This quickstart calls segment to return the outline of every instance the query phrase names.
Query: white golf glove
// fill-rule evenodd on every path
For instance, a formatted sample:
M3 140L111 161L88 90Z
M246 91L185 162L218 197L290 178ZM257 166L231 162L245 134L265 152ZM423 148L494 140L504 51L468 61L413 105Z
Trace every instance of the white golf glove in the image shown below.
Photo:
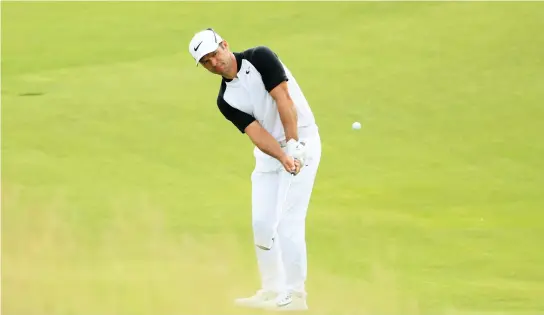
M297 141L293 139L290 139L286 144L286 153L290 156L299 161L301 169L305 166L304 165L306 158L306 150L305 143Z

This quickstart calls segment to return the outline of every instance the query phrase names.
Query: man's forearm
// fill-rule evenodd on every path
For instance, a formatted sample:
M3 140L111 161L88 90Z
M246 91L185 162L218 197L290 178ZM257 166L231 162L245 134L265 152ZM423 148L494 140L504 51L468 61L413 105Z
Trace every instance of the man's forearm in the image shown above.
M251 129L246 131L252 142L263 152L281 161L286 157L286 154L278 142L272 135L259 125L251 126Z
M286 140L294 139L298 141L298 136L297 119L298 119L296 110L293 101L289 98L283 100L277 104L280 117L284 129Z

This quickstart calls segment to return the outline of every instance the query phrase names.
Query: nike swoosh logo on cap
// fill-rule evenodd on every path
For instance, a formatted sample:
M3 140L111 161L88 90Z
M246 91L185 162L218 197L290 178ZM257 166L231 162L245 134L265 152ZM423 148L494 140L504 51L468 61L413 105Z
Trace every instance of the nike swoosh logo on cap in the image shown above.
M194 48L195 53L196 52L202 43L204 41L202 41L195 47Z

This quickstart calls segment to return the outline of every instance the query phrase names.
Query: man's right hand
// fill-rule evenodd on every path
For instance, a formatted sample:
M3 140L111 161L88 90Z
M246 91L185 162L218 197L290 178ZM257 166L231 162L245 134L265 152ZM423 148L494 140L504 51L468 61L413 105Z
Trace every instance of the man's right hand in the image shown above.
M285 170L290 173L294 175L297 175L300 171L302 166L299 160L297 160L290 156L286 155L281 161L282 164Z

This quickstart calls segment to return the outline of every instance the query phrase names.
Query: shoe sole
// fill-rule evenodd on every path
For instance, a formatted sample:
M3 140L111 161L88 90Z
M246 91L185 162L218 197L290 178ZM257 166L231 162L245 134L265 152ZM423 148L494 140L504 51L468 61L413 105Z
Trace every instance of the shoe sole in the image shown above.
M308 306L306 305L301 306L299 305L292 305L292 302L284 305L270 305L267 307L266 308L267 310L276 311L306 311L308 310Z
M260 303L250 303L242 301L234 301L234 305L240 307L256 309L267 309L269 305L270 304Z

